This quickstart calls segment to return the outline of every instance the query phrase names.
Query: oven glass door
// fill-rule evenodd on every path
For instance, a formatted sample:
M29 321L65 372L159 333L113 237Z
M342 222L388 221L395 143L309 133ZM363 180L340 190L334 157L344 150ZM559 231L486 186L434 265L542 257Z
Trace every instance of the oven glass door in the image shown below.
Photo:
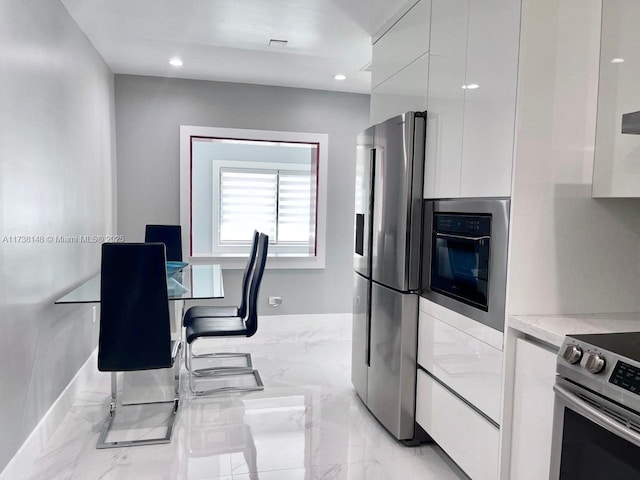
M486 236L476 237L434 232L432 244L433 245L430 281L431 290L441 293L488 312L489 266L490 238Z
M585 479L636 480L640 478L640 448L580 415L569 408L565 407L560 472L559 480Z
M587 479L622 480L640 480L640 436L638 416L598 395L566 382L559 382L565 385L555 385L556 399L556 409L554 415L554 436L552 448L552 457L551 478L560 480Z

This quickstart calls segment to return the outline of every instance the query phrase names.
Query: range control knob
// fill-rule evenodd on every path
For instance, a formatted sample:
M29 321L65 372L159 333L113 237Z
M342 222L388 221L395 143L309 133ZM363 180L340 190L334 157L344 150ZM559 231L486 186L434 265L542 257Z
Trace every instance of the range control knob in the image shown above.
M581 360L583 352L579 346L574 344L568 345L563 354L563 358L570 364L576 364Z
M587 357L584 367L591 373L594 374L600 373L605 367L606 363L604 357L597 353L590 353Z

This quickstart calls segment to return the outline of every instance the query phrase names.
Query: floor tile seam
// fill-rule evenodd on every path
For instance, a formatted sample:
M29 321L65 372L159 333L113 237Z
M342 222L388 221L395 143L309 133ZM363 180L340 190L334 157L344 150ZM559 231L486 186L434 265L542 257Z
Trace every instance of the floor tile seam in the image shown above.
M283 472L305 470L317 468L332 467L349 467L356 466L379 465L381 463L377 460L366 460L362 461L336 463L334 462L311 463L310 465L300 467L284 468L258 469L254 471L250 470L242 473L238 472L231 474L235 477L246 477L252 474L259 474L279 472Z

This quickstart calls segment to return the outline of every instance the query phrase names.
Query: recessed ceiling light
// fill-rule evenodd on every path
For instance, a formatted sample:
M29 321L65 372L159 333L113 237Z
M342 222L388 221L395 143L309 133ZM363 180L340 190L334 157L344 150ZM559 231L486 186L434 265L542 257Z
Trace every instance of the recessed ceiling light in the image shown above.
M462 88L465 89L475 89L479 88L479 85L477 84L470 84L466 85L463 85Z
M336 80L345 80L346 78L347 77L343 74L337 74L332 77Z
M173 66L178 67L183 65L182 59L175 57L168 62Z
M623 58L612 58L609 62L613 64L624 63L625 59Z

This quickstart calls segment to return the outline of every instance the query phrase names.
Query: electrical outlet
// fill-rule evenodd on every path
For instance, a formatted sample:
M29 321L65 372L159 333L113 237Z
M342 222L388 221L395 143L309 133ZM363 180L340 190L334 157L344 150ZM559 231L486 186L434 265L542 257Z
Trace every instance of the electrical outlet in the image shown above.
M269 305L275 307L279 306L281 305L283 301L282 297L272 296L270 296L269 299Z

